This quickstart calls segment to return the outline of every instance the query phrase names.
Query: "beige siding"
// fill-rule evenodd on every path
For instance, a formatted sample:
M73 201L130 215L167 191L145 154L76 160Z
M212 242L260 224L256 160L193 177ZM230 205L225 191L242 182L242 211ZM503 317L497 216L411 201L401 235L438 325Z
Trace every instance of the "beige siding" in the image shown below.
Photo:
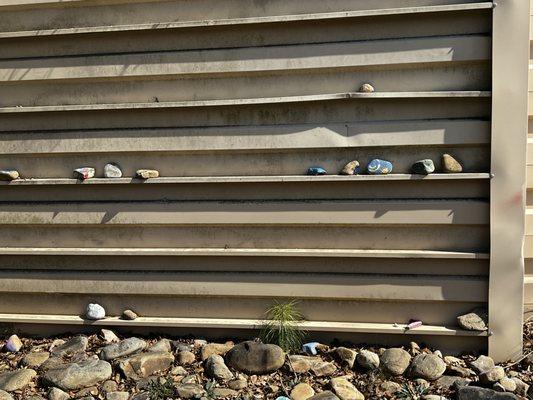
M531 24L531 20L533 20L533 1L530 1L530 51L529 78L528 91L529 95L528 102L528 116L529 114L527 161L527 196L526 200L527 204L526 217L526 235L524 247L525 271L524 299L526 312L531 312L533 305L533 78L533 53L531 49L533 45L533 24Z

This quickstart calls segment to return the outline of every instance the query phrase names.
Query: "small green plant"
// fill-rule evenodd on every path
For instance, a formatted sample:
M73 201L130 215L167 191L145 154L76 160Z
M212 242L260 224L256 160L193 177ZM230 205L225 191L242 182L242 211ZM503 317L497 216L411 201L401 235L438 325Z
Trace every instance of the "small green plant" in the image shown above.
M149 382L147 388L149 395L150 400L163 400L172 399L176 396L176 392L173 384L171 380L162 380L156 379Z
M206 396L208 399L212 399L216 398L214 391L216 385L216 381L214 380L210 380L212 381L208 381L204 386L205 392L206 392Z
M420 400L427 392L428 388L423 386L419 384L414 385L411 383L404 383L402 387L399 391L395 393L396 399L415 400Z
M279 345L285 352L295 351L299 350L307 334L299 325L305 319L297 307L298 302L294 300L289 302L283 303L276 302L272 307L267 310L266 315L267 321L264 326L261 333L261 338L264 343L270 343Z

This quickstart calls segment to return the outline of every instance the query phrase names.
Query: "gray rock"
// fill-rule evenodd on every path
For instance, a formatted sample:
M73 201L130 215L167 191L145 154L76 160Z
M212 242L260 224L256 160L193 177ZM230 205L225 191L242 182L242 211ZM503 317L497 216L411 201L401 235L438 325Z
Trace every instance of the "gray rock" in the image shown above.
M465 378L475 375L475 373L470 369L456 365L447 365L446 373L450 375L457 376L459 376Z
M438 395L426 395L422 397L422 400L448 400L448 399L442 396Z
M395 382L391 381L385 381L380 384L378 388L378 393L387 396L391 397L397 392L401 389L401 385Z
M187 399L198 398L202 397L205 393L205 391L200 385L194 384L189 384L183 384L176 386L176 390L178 394L181 399Z
M514 392L517 390L517 386L516 382L512 379L511 378L503 377L500 381L494 384L493 389L497 391L506 392Z
M406 370L411 362L411 358L410 354L406 351L400 348L391 348L384 351L380 359L380 363L384 371L392 375L402 375Z
M7 372L0 374L0 390L8 392L19 390L25 387L34 379L37 374L35 370L29 369L20 369L13 371Z
M38 367L40 366L49 359L50 355L48 352L29 352L22 360L22 365L29 367Z
M443 172L448 173L460 173L464 170L462 166L455 158L448 154L443 154L442 159Z
M492 358L482 355L481 355L474 361L470 363L470 367L478 374L482 373L494 367L496 365L495 364Z
M238 392L234 390L227 388L226 388L217 387L212 390L212 396L216 399L229 398L233 398L237 396Z
M63 344L54 347L51 352L53 356L58 357L70 357L76 354L85 352L88 344L88 338L84 336L79 335L72 338Z
M145 169L140 169L136 171L136 177L140 179L146 179L155 178L159 177L159 173L157 170Z
M518 395L523 396L525 397L529 388L529 385L524 382L520 379L516 377L510 378L515 382L516 388L514 392Z
M5 347L7 351L15 353L19 351L23 347L23 343L22 342L16 334L10 336L6 342Z
M500 393L493 390L478 387L470 386L465 387L461 387L457 392L457 400L516 400L516 396L510 393Z
M127 392L121 392L117 391L115 392L110 392L106 394L106 400L128 400L129 398L129 393Z
M67 393L59 389L54 387L49 390L48 395L48 399L51 400L69 400L71 396Z
M19 178L20 176L17 170L0 170L0 181L11 181Z
M443 388L448 390L452 389L455 390L462 386L468 386L472 381L466 378L453 376L442 376L434 382L435 387Z
M420 354L415 356L411 364L410 369L410 373L413 377L417 377L425 379L429 381L433 381L437 379L443 375L446 369L446 365L443 360L439 357L433 354Z
M91 167L82 167L74 170L73 173L74 178L81 180L89 179L94 177L95 175L95 169Z
M205 362L205 372L209 377L218 379L223 380L229 380L234 378L233 374L225 364L223 357L217 354L211 354Z
M357 365L362 368L368 370L373 370L378 368L380 363L379 356L375 353L368 350L362 350L357 354L356 361Z
M87 305L86 314L86 318L92 320L97 320L104 319L106 315L105 309L100 305L95 303L91 303Z
M128 309L128 310L123 311L122 315L122 319L127 320L134 320L139 317L138 316L134 311Z
M181 366L175 366L177 367L173 367L171 371L171 375L178 376L182 376L187 375L187 370Z
M170 368L174 361L174 355L167 352L150 352L148 353L143 353L134 355L124 360L120 361L119 368L127 378L137 380L151 376L158 372L164 371Z
M316 357L297 355L289 355L289 366L293 372L298 373L305 373L309 371L313 365L322 361L321 357Z
M148 348L147 351L152 352L171 352L171 347L170 340L166 339L162 339L157 342Z
M314 363L313 363L311 367L312 372L318 377L327 376L333 375L336 372L337 368L336 366L333 362L329 362L322 361Z
M228 387L229 387L234 390L240 390L246 388L248 384L246 379L242 378L237 378L239 379L235 379L228 382Z
M264 374L272 372L282 367L285 361L285 354L280 347L272 344L265 344L251 341L247 341L234 346L226 355L227 364L235 370L251 374Z
M102 391L106 393L109 392L113 392L118 391L118 385L116 381L112 380L106 380L102 385Z
M75 363L71 363L48 370L43 376L43 381L46 385L58 387L63 390L75 390L93 386L110 378L112 374L112 367L108 362L92 357L89 359Z
M334 353L336 357L340 362L341 364L349 367L350 369L353 368L356 359L357 353L357 352L351 349L344 347L339 347L335 349Z
M323 391L307 399L310 400L339 400L339 399L333 392L329 391Z
M210 356L213 354L217 354L218 355L223 356L230 350L234 347L233 343L211 343L204 345L201 350L201 357L202 361L204 361Z
M342 400L364 400L364 396L353 384L343 377L339 377L331 379L330 384L332 388L334 393Z
M115 163L109 163L105 165L104 170L104 177L109 178L121 178L122 176L122 172L119 165Z
M138 338L133 337L122 340L118 343L111 344L106 346L101 350L100 354L100 358L107 361L122 357L128 356L143 351L147 346L146 342Z
M102 329L101 331L101 335L104 340L105 343L108 344L114 343L118 343L120 340L116 334L112 331L107 329Z
M142 392L137 394L133 396L132 396L130 400L150 400L150 396L149 392Z
M480 374L479 377L480 383L484 385L490 386L497 382L498 382L505 377L505 372L502 366L496 366Z
M7 392L2 390L0 390L0 400L14 400L12 396Z
M190 351L180 351L177 356L177 360L179 365L189 365L194 363L196 359L196 358L195 354Z
M459 326L463 329L473 331L486 331L487 329L488 313L486 309L477 308L469 313L457 317L457 321Z

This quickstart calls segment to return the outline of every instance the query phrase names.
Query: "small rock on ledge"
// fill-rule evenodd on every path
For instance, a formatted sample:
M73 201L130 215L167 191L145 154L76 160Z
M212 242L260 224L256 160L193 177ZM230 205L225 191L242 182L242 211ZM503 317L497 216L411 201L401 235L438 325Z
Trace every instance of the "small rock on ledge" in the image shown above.
M91 303L87 305L86 315L87 319L96 320L104 319L106 315L105 310L101 305L95 303Z

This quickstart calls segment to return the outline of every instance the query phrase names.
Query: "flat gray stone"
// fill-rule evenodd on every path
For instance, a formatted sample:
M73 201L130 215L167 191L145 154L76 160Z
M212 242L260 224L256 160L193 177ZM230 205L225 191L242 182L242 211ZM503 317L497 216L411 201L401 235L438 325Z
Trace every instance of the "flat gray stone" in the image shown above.
M457 321L459 326L463 329L473 331L486 331L487 329L488 313L486 309L478 308L466 314L457 317Z
M146 378L158 372L165 371L171 367L175 359L173 354L166 352L148 352L134 355L121 361L118 366L127 378L135 380Z
M29 352L22 360L22 365L29 367L38 367L40 366L49 359L50 355L48 352Z
M378 368L380 363L379 356L375 353L368 350L362 350L357 354L356 361L357 365L362 368L366 370L373 370Z
M216 354L211 354L205 362L205 371L208 376L212 378L223 380L229 380L234 378L233 374L225 364L224 360L221 356Z
M48 399L51 400L68 400L70 399L70 395L60 389L54 387L49 390L48 395Z
M490 386L497 382L498 382L505 377L505 372L502 366L496 366L480 374L479 377L480 382L484 385Z
M198 398L202 397L205 393L205 390L200 385L196 384L182 384L175 387L178 394L181 399L186 399Z
M342 364L350 368L350 369L353 368L356 359L357 353L357 352L351 349L344 347L339 347L334 350L334 353L336 357L341 363Z
M90 387L109 379L112 374L112 366L107 362L93 357L86 360L75 363L71 363L48 370L43 376L43 382L49 386L54 386L66 391L71 390L75 390Z
M20 369L13 371L7 372L0 374L0 390L10 392L22 389L26 386L34 379L37 374L35 370L29 369Z
M330 384L332 388L334 393L342 400L365 400L364 395L350 382L346 379L342 377L339 377L331 379Z
M470 367L478 374L482 373L494 367L495 365L494 360L491 358L487 356L481 355L474 361L470 363Z
M323 391L307 399L308 400L340 400L333 392L329 391Z
M7 392L2 390L0 390L0 400L14 400L12 396Z
M108 361L113 360L117 358L128 356L143 351L147 346L146 342L138 338L132 337L123 340L119 342L108 345L103 348L100 353L100 358Z
M106 400L128 400L129 398L129 393L127 392L122 392L116 391L118 392L110 392L106 394Z
M234 346L226 355L226 360L228 365L236 370L250 374L265 374L273 372L282 367L285 362L285 354L279 346L272 344L264 344L259 342L247 341Z
M54 347L51 352L53 356L60 357L70 357L78 353L85 352L88 344L88 338L84 336L80 335L72 338L63 344L58 346Z
M466 387L461 387L457 392L457 400L515 400L517 399L515 395L510 393L500 393L490 389L483 388L477 387L470 386Z

